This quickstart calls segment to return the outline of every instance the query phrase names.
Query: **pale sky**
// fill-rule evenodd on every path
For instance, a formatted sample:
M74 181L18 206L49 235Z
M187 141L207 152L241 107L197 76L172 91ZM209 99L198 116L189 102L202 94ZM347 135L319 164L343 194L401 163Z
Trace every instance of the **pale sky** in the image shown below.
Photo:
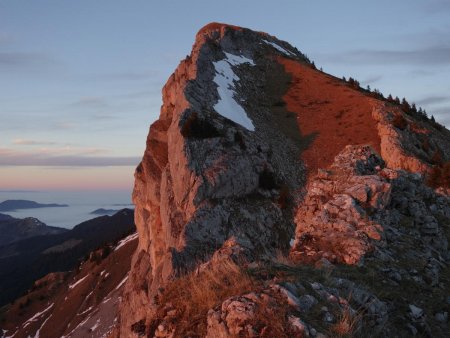
M210 1L78 0L0 0L0 189L132 189L133 172L143 153L149 125L158 117L161 103L161 88L180 60L189 54L196 32L204 25L213 21L224 22L266 32L290 43L306 54L327 72L337 76L355 77L363 84L417 103L444 125L450 126L450 0L431 0L363 1L359 0L271 1Z

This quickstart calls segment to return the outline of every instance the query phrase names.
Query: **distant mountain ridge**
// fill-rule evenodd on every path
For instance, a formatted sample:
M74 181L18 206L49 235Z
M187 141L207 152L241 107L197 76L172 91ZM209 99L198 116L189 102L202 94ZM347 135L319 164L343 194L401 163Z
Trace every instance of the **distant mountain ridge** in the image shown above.
M57 227L49 226L37 219L38 218L29 217L22 219L18 219L6 214L0 214L0 247L17 241L36 236L59 234L69 230Z
M95 215L111 215L119 211L120 210L114 209L108 209L100 208L91 212L90 214Z
M0 221L7 220L15 219L11 216L6 214L1 214L0 212Z
M129 209L123 209L112 216L100 216L84 222L65 232L56 234L36 236L19 241L0 247L0 307L18 297L31 286L33 282L51 272L62 271L68 271L74 268L78 262L92 251L108 243L112 243L132 232L135 230L133 210Z
M0 203L0 212L15 211L15 210L24 209L44 208L51 207L68 207L68 205L66 204L58 204L52 203L48 204L44 204L33 201L27 200L6 200Z

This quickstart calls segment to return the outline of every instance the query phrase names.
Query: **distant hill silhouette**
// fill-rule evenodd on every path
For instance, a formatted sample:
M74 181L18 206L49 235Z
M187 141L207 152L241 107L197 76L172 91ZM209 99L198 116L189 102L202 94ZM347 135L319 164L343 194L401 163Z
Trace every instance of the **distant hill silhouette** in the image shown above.
M58 234L68 231L67 229L49 226L35 218L29 217L22 219L18 219L11 216L10 215L0 214L0 247L21 240L35 236Z
M90 214L95 215L111 215L119 211L116 209L108 209L100 208L91 212Z
M28 200L6 200L0 203L0 212L13 211L21 209L47 208L48 207L68 207L68 205L64 204L53 204L55 203L47 204L43 204Z
M86 221L63 233L51 235L36 236L7 245L0 248L0 306L6 304L15 299L32 286L33 282L51 272L72 270L84 258L92 251L108 243L114 242L135 230L133 209L123 209L112 216L102 216Z

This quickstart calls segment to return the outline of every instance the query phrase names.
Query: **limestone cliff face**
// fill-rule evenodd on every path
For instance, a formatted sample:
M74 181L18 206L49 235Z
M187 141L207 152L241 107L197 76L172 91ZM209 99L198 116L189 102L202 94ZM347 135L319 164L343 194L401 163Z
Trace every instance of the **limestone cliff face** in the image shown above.
M151 125L143 158L135 173L134 202L139 241L123 296L120 312L120 337L143 335L167 337L177 336L175 327L167 332L159 317L160 300L166 286L184 274L210 264L220 264L220 257L226 256L240 264L255 264L271 260L279 253L289 253L295 264L312 263L325 259L330 263L358 264L383 241L383 226L392 226L392 215L384 211L393 208L393 177L402 169L418 173L430 171L432 151L439 151L444 160L450 159L447 131L437 132L426 124L407 117L409 125L401 130L392 125L393 116L405 113L350 87L342 81L316 70L306 57L295 48L267 34L225 24L210 24L199 30L190 55L180 63L163 88L163 102L159 119ZM219 316L229 316L216 309L208 315L208 335L226 337L245 331L246 336L259 333L242 321L244 329L225 327ZM300 294L300 287L288 293L275 285L239 300L254 309L263 301L271 304L282 295ZM295 335L313 331L296 316L287 320ZM447 253L446 244L436 239L443 231L436 220L434 240L440 254ZM414 145L425 137L417 129L424 130L430 141L426 152ZM444 212L448 206L448 201L440 199L435 212ZM385 322L385 305L381 302L378 325ZM341 93L352 91L352 101L346 101ZM222 312L231 304L234 298L223 302ZM317 177L315 169L334 164L330 169L319 171ZM424 188L431 199L438 200L437 196ZM426 207L420 217L426 218L430 212ZM166 315L175 318L175 310ZM310 88L305 83L317 83ZM325 291L323 285L315 289Z
M283 88L289 79L275 59L281 49L295 59L304 60L304 56L290 46L264 34L230 26L213 24L205 27L197 35L191 55L180 64L163 89L163 103L159 120L152 124L147 141L147 148L141 163L137 168L133 197L136 208L135 218L139 235L139 246L133 261L133 267L124 297L122 316L122 334L127 337L132 324L142 319L151 317L154 298L167 280L207 259L229 239L246 249L246 254L253 259L274 253L275 248L287 247L295 226L287 215L290 211L277 204L282 183L288 184L294 190L300 187L303 177L302 167L299 161L295 127L285 127L286 132L279 132L274 126L285 121L276 121L270 109L274 101L280 101L282 92L266 94L264 87L276 85L267 79L267 70L272 74L280 73L274 81ZM221 114L227 114L227 109L244 106L249 119L256 130L252 131L216 112L215 107L221 99L225 107ZM217 82L217 73L225 79L235 76L233 91ZM235 66L235 58L250 60ZM218 96L218 88L224 91L223 98Z
M446 142L440 142L439 133L437 138L429 129L414 130L412 126L415 125L413 121L406 122L408 129L403 131L393 125L392 122L395 116L406 116L400 109L393 108L389 109L386 105L379 102L375 102L372 116L377 122L377 127L380 138L380 154L386 162L388 167L395 169L401 169L422 174L427 173L430 169L430 162L431 154L423 149L423 140L426 139L436 143L434 150L440 149L436 144L441 144L443 150L448 153L448 149L446 149ZM423 136L424 132L427 136Z

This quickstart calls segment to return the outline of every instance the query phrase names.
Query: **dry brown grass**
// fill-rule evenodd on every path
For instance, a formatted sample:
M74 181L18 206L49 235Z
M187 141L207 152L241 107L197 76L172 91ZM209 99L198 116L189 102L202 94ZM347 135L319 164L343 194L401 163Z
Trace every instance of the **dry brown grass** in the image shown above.
M253 279L239 266L230 260L226 260L212 266L210 266L198 273L193 272L177 279L170 283L164 291L160 301L162 307L159 312L159 320L164 316L164 305L170 302L177 311L178 315L176 329L176 336L182 336L188 333L195 333L194 336L205 336L206 332L206 320L208 310L220 304L226 299L232 296L240 295L248 292L257 290L259 287L258 283Z
M257 293L263 290L263 285L250 275L241 267L230 260L226 260L214 265L210 266L198 273L191 273L171 282L164 291L160 301L161 307L158 312L156 320L150 326L150 335L165 316L165 305L169 303L177 310L177 314L174 337L204 337L207 332L207 316L208 310L214 308L230 297L242 295L253 291ZM289 305L278 295L271 295L270 298L262 299L258 302L255 312L255 317L249 322L260 337L296 338L304 336L294 331L288 320Z
M284 253L280 250L276 250L275 256L272 260L275 264L279 264L291 267L295 267L295 263L290 259L289 255Z
M253 322L251 323L256 332L258 332L258 337L265 338L271 338L275 337L280 338L303 338L304 336L302 333L295 331L289 322L288 317L288 310L289 312L288 303L278 295L272 295L272 300L262 300L258 305Z
M336 323L331 327L331 332L337 336L335 337L349 337L347 338L355 337L360 329L362 320L362 316L360 312L352 314L349 308L344 309L338 314Z

